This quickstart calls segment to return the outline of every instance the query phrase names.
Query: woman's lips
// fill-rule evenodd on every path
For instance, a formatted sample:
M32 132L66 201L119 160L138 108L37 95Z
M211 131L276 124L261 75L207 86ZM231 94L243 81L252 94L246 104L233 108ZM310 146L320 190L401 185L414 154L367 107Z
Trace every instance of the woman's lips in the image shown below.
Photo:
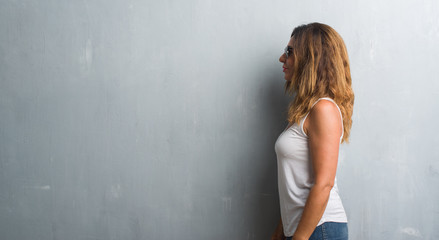
M283 67L283 72L285 72L287 68Z

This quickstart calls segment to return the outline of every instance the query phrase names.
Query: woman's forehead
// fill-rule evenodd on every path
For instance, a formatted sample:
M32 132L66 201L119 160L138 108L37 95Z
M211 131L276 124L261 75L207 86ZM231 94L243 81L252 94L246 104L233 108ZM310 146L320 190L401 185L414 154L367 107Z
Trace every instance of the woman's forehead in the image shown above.
M291 37L288 43L289 44L287 45L292 47L293 45L294 40L293 37Z

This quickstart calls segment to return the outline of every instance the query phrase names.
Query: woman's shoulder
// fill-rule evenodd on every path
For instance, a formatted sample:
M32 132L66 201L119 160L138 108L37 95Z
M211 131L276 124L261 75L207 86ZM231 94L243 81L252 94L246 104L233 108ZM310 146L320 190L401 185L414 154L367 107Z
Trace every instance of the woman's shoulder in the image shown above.
M312 108L311 107L310 113L314 111L317 112L323 112L323 113L327 112L331 112L336 111L334 112L338 113L338 106L335 102L335 101L330 98L322 98L318 99Z
M308 118L310 118L314 119L318 121L325 121L329 120L334 119L338 121L340 120L340 115L338 107L333 101L326 99L321 99L317 102L316 102L312 109L310 111Z
M325 98L320 98L314 105L310 111L307 119L308 121L304 123L304 130L308 135L308 129L318 129L323 128L327 130L340 131L342 122L341 123L340 113L339 109L335 102L331 99Z

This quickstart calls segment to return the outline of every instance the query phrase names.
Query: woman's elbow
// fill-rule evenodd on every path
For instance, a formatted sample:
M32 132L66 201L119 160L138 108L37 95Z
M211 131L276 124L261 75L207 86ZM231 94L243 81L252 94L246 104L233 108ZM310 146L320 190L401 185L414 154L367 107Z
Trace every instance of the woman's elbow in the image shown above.
M313 188L317 189L321 191L327 191L330 192L334 185L334 181L319 181L314 184Z

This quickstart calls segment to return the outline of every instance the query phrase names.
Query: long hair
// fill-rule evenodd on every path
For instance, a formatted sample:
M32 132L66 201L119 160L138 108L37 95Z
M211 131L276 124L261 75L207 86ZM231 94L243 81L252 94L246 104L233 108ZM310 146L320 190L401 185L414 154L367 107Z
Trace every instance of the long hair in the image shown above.
M342 112L344 130L342 142L348 142L352 121L351 117L353 112L354 97L350 72L349 61L346 47L342 38L334 29L327 25L319 23L310 23L310 24L298 26L293 31L291 35L293 39L292 51L292 55L294 62L292 79L285 84L285 91L291 95L296 94L294 99L290 104L288 108L288 121L291 123L299 123L302 118L310 111L313 104L321 97L330 97L336 102Z

